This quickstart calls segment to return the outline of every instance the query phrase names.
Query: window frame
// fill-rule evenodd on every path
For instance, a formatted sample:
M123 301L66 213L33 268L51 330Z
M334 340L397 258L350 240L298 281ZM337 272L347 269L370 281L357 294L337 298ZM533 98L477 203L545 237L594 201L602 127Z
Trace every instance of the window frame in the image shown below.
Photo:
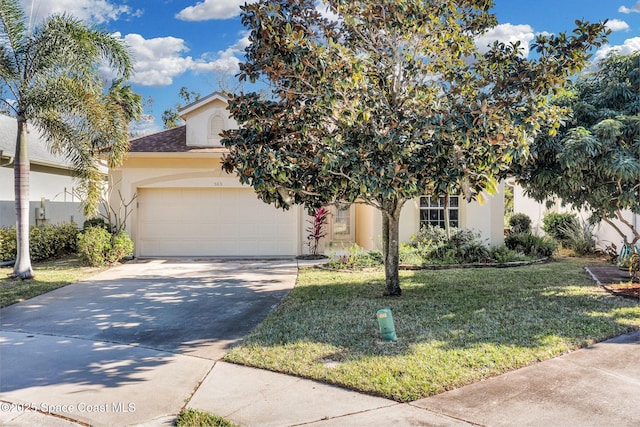
M419 205L419 223L420 227L428 225L436 226L441 228L445 228L444 201L444 196L438 196L425 195L420 196ZM460 195L449 195L449 219L450 227L460 228ZM435 204L432 200L437 197L438 199Z

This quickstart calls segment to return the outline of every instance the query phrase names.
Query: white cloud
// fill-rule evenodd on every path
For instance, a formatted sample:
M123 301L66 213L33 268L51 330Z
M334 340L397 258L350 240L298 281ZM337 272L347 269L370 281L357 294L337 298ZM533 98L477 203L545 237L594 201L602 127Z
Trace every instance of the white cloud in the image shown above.
M239 15L241 11L240 6L246 3L251 3L256 0L204 0L197 3L193 6L188 6L175 15L177 19L188 21L222 20L232 18ZM325 3L321 0L316 3L316 9L326 18L332 20L338 20L338 16L329 11Z
M212 55L206 55L199 59L193 62L191 69L195 71L207 71L218 72L226 74L234 74L238 72L240 59L237 57L243 55L245 47L249 46L248 32L245 32L242 38L233 45L223 51L219 51L214 58L211 58Z
M161 131L162 127L157 124L154 117L151 115L144 115L139 121L131 122L129 125L129 130L131 138L135 138L146 135Z
M607 20L606 27L612 31L622 31L627 30L629 29L629 25L625 21L617 19L613 19L608 21Z
M240 14L240 6L246 2L251 3L251 1L243 0L204 0L204 1L196 3L196 5L187 7L180 11L176 16L177 19L188 21L201 21L218 19L222 20L232 18Z
M98 24L116 20L122 16L140 16L142 11L138 10L134 11L128 6L108 0L21 0L27 15L32 15L33 22L38 22L50 15L66 13L74 16L81 20Z
M509 43L519 41L521 42L521 50L524 57L527 57L529 53L529 44L534 37L535 36L532 27L529 25L515 25L509 23L505 24L501 24L491 29L481 36L477 38L475 42L479 52L482 53L486 53L495 40L505 43Z
M597 63L602 59L606 57L611 51L616 51L623 55L631 54L636 52L640 52L640 37L634 37L624 41L623 45L610 46L612 45L606 45L600 48L594 56L592 63L594 67L597 67Z
M630 8L623 5L619 7L618 12L625 13L625 14L636 13L640 13L640 1L639 1L634 5L630 7Z
M185 55L189 50L183 39L172 37L163 37L147 39L138 34L128 34L124 38L132 54L134 62L134 75L130 78L131 82L146 86L165 86L173 83L173 79L189 71L198 72L210 72L233 73L238 72L240 59L238 57L248 43L247 34L233 45L226 49L215 54L207 54L195 59L191 56Z

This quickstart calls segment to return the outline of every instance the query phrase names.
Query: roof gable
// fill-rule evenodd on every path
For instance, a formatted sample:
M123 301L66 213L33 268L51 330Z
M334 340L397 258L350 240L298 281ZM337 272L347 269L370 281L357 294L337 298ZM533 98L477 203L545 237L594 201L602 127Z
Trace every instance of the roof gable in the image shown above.
M237 123L230 117L227 108L229 99L220 92L215 92L201 99L190 104L180 110L180 114L185 120L185 125L137 138L130 141L129 153L185 153L208 152L224 152L228 151L221 145L221 134L224 130L237 128Z
M186 117L191 113L212 103L216 101L220 101L227 105L229 100L225 95L220 92L216 91L202 98L191 103L179 110L179 115L182 117Z

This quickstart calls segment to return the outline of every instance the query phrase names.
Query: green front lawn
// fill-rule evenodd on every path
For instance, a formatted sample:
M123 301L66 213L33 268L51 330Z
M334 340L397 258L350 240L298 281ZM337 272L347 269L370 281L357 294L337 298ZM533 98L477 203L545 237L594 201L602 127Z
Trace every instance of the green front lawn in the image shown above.
M228 361L311 378L399 401L412 401L559 355L581 347L640 327L640 302L609 295L590 280L583 269L586 261L578 259L561 259L547 264L505 269L492 268L433 271L401 272L403 294L401 298L383 298L384 280L382 272L352 273L307 269L301 271L297 285L288 298L240 345L232 349L226 357ZM391 308L398 337L397 343L381 341L375 312L382 308Z
M36 263L32 264L35 278L31 280L10 279L7 276L13 272L13 267L0 267L0 307L4 307L36 296L75 282L85 277L95 274L105 268L88 267L78 258L72 256L59 259Z

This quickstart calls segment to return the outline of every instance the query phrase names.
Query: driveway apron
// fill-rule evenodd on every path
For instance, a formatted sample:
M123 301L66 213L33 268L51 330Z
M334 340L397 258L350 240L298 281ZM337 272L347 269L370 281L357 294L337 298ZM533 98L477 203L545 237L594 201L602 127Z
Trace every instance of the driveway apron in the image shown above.
M118 266L89 279L0 310L0 400L13 403L0 411L0 425L29 408L96 425L132 425L144 423L168 423L231 345L239 341L275 307L295 285L297 268L294 260L142 260Z

